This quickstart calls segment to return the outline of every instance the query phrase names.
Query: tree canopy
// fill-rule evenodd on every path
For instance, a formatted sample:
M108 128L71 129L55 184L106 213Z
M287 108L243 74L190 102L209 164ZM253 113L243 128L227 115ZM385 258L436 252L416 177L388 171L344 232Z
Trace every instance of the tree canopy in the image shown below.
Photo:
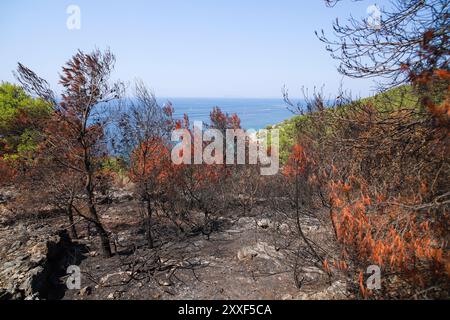
M42 129L44 121L50 116L51 108L49 104L40 98L34 98L26 93L22 87L5 82L0 85L0 157L4 158L13 159L20 157L27 157L31 152L35 150L39 137L39 133Z

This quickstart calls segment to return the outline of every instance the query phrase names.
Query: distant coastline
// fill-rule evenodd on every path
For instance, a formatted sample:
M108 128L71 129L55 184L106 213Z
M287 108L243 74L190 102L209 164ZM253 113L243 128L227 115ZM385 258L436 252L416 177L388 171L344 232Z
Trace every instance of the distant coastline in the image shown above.
M240 98L157 98L158 102L163 105L168 101L172 103L175 110L175 117L181 117L184 113L188 114L191 121L198 121L209 122L209 115L213 107L218 106L223 111L230 114L235 113L240 117L242 127L246 129L253 129L258 130L281 122L294 116L288 109L282 98L276 99Z

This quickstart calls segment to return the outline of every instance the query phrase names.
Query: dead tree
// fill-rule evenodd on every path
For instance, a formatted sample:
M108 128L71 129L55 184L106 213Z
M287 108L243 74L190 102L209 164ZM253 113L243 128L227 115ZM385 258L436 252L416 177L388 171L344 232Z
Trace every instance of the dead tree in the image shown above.
M54 107L52 130L48 130L45 144L53 161L82 175L84 180L84 186L85 202L89 212L85 215L78 211L86 219L94 224L101 238L101 246L105 256L111 256L111 252L109 236L99 216L95 198L96 188L96 181L100 173L101 158L105 155L105 149L102 145L105 141L104 132L107 122L107 108L111 106L110 102L119 98L122 91L122 83L111 83L109 79L115 63L115 56L109 51L103 52L96 50L88 54L80 51L71 58L62 69L60 81L64 89L61 102L57 103L54 94L45 80L39 77L31 70L19 63L16 77L25 88L52 103Z
M386 7L376 8L376 17L369 17L365 19L350 18L347 23L343 24L336 19L333 25L334 33L333 37L326 36L323 30L316 33L321 41L325 43L333 58L340 62L339 71L344 75L355 78L372 78L383 79L383 84L389 87L409 82L410 78L404 69L412 69L416 74L427 70L448 69L449 42L450 30L450 0L418 0L412 1L394 0ZM333 6L344 0L326 0L327 5Z
M164 186L164 178L170 169L170 157L168 147L172 125L171 114L164 111L163 107L159 105L153 93L148 90L142 82L138 81L135 87L135 96L131 99L129 99L125 109L121 113L118 120L118 126L120 134L118 148L119 154L129 162L130 172L130 176L132 180L136 185L137 198L141 201L147 240L149 248L154 248L154 239L152 231L153 217L156 210L156 202L160 199Z

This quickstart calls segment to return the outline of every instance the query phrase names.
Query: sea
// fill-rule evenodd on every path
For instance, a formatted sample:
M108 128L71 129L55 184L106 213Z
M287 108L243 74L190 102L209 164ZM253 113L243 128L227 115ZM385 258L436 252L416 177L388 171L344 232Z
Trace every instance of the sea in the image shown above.
M241 118L241 127L245 129L253 129L257 130L265 128L270 125L274 125L292 117L294 115L288 109L286 104L282 98L276 99L244 98L157 98L158 102L161 106L170 101L174 108L175 112L174 116L179 119L186 113L189 117L191 124L195 121L202 121L209 124L209 119L210 113L213 107L218 107L224 112L231 114L235 113Z

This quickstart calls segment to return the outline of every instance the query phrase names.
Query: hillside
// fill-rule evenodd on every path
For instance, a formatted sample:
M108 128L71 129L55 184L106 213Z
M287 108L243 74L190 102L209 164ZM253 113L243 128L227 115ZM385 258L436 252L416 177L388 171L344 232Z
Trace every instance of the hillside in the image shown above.
M346 109L356 108L362 105L371 105L380 111L389 111L407 108L414 109L418 108L418 96L413 91L412 87L408 85L404 85L399 87L387 90L386 92L380 93L373 96L356 100L349 104L345 104L336 108L340 112L345 112ZM307 125L310 120L308 114L302 115L294 115L290 118L276 125L266 127L266 129L278 129L280 133L280 159L282 163L286 163L291 149L295 143L298 130L296 129L301 126Z

